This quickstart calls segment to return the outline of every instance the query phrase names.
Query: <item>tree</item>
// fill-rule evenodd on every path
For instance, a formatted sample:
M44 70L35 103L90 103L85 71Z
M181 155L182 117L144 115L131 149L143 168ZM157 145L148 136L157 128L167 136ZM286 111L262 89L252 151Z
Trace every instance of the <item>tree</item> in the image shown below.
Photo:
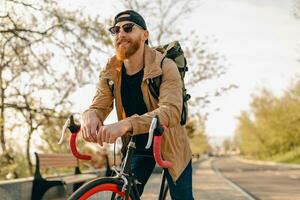
M37 1L30 4L20 0L3 0L0 6L5 9L5 13L0 16L0 47L0 89L1 93L0 112L0 138L1 148L7 164L15 162L6 143L6 131L11 132L20 127L27 129L26 150L26 155L28 163L29 171L32 175L32 164L30 158L30 151L32 134L36 132L53 118L59 119L65 116L65 110L70 110L72 103L70 96L76 89L84 85L88 84L96 78L95 74L99 71L99 59L94 58L98 54L107 53L107 46L111 45L111 41L105 28L99 19L93 19L78 12L70 12L59 8L55 1L49 0L41 1ZM57 59L66 60L66 64L60 63L54 63ZM95 45L96 44L102 44L101 48ZM11 121L5 121L10 118L15 120Z
M300 0L294 0L293 10L293 14L298 20L300 17Z
M224 139L223 143L223 147L225 151L226 152L230 152L228 151L234 150L234 144L232 140L228 138Z
M299 20L300 18L300 0L294 0L293 9L293 14L295 18ZM298 55L300 52L299 52L300 50L300 44L298 40L297 50L296 48L297 52L298 50ZM298 57L298 61L300 62L300 60Z
M290 152L296 151L300 146L300 95L300 82L298 81L288 88L282 97L275 97L272 93L265 89L264 89L257 95L253 97L251 104L251 110L248 112L242 112L239 118L239 124L237 128L235 137L237 145L240 149L242 154L253 157L263 159L270 159L279 155L283 155Z
M265 152L264 141L260 136L260 133L255 125L255 124L250 118L250 117L249 113L245 112L241 112L241 113L238 119L239 123L236 132L235 139L235 143L239 148L242 155L246 155L254 157L257 157L262 154L260 152Z
M186 125L187 131L189 138L192 151L195 154L199 154L208 153L212 151L212 148L210 144L209 143L208 138L205 133L205 128L204 121L196 116L195 116L191 118Z

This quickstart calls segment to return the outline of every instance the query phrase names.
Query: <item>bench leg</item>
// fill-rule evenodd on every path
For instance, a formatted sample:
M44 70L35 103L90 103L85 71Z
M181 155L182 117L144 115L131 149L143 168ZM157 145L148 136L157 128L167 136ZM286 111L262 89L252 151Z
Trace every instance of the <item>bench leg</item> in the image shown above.
M84 182L81 182L73 184L73 192L74 192L84 184ZM77 174L81 174L80 168L77 166L75 169L75 176Z
M74 192L84 184L84 182L79 182L81 183L77 183L73 184L73 192Z
M63 183L59 181L54 181L36 180L36 178L33 182L32 190L32 194L31 199L34 200L41 200L44 195L48 189L55 186L59 186L59 185L63 186Z

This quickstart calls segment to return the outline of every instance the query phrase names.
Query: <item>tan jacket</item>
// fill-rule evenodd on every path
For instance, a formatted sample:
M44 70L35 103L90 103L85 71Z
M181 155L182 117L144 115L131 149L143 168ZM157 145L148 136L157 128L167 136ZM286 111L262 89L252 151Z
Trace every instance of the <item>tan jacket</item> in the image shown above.
M169 132L163 134L161 150L162 148L162 157L167 160L173 162L173 166L168 169L172 177L173 181L177 180L191 159L192 155L189 145L188 139L185 127L180 125L180 121L182 106L182 81L176 65L172 60L166 58L163 63L163 67L160 66L163 58L163 55L159 52L150 48L149 46L145 45L144 58L144 75L141 87L144 101L148 110L148 112L140 116L136 114L126 119L131 122L133 129L132 135L136 135L148 132L152 120L155 115L159 116L161 123L169 127ZM89 110L94 110L101 121L103 122L113 108L113 100L115 97L115 104L119 121L126 118L121 98L121 76L122 62L118 60L114 55L108 62L104 70L100 73L99 82L95 96ZM147 83L149 79L159 76L163 74L161 83L159 100L152 96ZM114 81L114 95L113 95L106 79ZM129 134L124 136L122 136L123 146L126 147L129 139Z

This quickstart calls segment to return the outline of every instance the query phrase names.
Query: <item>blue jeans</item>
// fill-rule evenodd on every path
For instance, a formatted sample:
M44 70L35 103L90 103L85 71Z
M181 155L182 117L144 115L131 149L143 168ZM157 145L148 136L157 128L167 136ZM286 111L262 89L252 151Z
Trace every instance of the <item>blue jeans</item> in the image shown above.
M192 169L191 160L183 172L180 176L175 183L173 181L167 169L164 169L165 174L168 184L170 192L171 198L174 200L193 200L192 187ZM142 195L144 188L144 187L153 171L153 170L155 166L155 161L153 157L154 156L146 156L134 155L131 165L131 169L134 176L141 184L137 185L139 192L140 196Z

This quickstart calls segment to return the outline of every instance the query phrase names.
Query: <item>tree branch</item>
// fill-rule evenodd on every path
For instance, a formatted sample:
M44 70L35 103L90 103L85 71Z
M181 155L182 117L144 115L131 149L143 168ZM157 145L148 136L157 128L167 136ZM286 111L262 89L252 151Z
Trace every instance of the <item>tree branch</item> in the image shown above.
M35 7L31 4L26 3L15 0L5 0L16 4L24 5L23 6L31 8L35 10L40 11L43 9L41 8L37 8Z

